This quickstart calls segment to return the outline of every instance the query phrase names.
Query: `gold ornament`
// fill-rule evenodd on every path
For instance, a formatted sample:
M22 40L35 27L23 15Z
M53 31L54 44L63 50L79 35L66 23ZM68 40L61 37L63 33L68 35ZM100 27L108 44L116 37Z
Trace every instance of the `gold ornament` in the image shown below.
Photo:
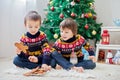
M89 15L87 16L92 17L92 13L91 12L87 14Z
M97 32L94 30L92 31L92 35L96 35Z
M52 5L53 5L53 1L50 1L49 4Z
M54 34L54 38L57 39L58 38L58 34Z
M91 3L90 3L89 2L90 6L94 5Z

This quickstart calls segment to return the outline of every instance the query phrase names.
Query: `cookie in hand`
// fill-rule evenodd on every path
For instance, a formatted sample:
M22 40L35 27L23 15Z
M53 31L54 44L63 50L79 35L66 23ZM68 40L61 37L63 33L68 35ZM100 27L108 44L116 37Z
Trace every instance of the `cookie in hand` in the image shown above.
M28 48L29 47L22 44L24 43L20 42L20 43L16 42L15 45L17 48L21 50L25 53L28 51L26 51Z

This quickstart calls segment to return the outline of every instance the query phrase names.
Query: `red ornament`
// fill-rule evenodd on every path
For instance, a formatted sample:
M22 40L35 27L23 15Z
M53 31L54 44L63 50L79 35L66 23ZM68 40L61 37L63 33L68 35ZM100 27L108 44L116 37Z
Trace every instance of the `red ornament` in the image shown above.
M85 14L84 15L85 18L89 18L89 16L87 13Z
M109 36L108 30L103 30L102 36L102 40L101 44L109 44L110 38L110 34Z
M87 23L85 26L85 29L88 29L89 27Z
M96 16L93 16L93 20L96 20Z
M75 17L75 15L72 11L71 16L71 17Z
M52 5L51 10L54 11L54 6L53 7Z
M60 18L64 18L64 16L61 12L60 17Z

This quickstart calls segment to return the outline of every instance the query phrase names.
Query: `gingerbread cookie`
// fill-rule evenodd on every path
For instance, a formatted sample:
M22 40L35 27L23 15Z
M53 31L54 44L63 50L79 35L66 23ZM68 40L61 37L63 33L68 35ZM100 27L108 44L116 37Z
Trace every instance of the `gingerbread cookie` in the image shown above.
M22 75L26 76L40 76L45 74L47 72L43 69L38 67L30 71L25 73L25 74Z
M26 51L28 48L28 46L24 46L22 42L18 43L17 41L15 44L15 45L17 48L21 50L25 53L28 51Z

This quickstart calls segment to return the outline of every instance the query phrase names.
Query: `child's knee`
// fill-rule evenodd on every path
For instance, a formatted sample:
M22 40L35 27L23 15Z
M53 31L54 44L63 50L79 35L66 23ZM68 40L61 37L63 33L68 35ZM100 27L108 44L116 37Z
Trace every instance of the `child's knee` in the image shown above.
M90 69L94 69L96 67L96 63L92 63L91 65L90 63Z

